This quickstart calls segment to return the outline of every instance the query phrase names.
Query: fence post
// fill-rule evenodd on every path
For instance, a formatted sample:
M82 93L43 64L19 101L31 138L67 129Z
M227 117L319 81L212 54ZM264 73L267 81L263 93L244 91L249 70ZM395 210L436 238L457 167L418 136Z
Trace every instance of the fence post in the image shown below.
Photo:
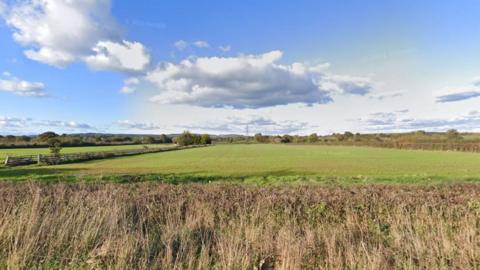
M7 155L5 159L5 165L8 165L9 160L9 156Z
M37 164L40 165L41 163L41 154L38 154L37 157Z

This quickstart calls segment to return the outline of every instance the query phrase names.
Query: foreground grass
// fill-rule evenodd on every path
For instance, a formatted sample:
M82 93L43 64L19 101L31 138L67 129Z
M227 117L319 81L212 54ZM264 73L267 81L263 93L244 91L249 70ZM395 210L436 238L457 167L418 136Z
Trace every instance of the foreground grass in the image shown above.
M374 269L478 269L480 265L480 185L444 185L423 187L403 186L379 186L331 187L308 185L258 187L250 185L219 184L201 185L171 185L152 183L128 184L70 184L12 183L2 182L0 186L0 268L18 269L43 268L71 269L94 268L129 269Z
M319 182L330 182L389 183L402 183L456 181L478 181L480 177L480 154L475 153L403 150L357 147L297 145L220 145L211 147L163 153L159 153L54 166L5 168L0 170L0 178L9 180L34 179L60 180L82 178L103 179L108 178L117 179L118 175L131 175L133 179L139 175L145 178L169 183L184 180L196 182L205 182L217 180L229 180L259 183L284 182L309 180Z

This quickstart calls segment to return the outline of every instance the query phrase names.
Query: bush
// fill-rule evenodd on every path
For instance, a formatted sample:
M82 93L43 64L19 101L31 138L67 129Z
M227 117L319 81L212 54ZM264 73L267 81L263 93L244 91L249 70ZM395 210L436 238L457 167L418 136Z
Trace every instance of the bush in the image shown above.
M59 139L55 138L50 138L47 142L51 154L58 155L60 154L62 147L62 143Z
M194 135L189 132L190 131L185 131L180 135L175 138L175 143L180 146L184 146L193 145L195 141L194 140Z
M200 139L201 144L208 145L206 144L211 144L212 142L210 135L206 134L203 134L201 137L201 141Z

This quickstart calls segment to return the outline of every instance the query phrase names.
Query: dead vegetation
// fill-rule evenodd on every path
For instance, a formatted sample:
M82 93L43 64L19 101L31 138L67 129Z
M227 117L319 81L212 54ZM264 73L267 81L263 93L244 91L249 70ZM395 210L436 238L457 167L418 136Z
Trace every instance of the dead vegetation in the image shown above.
M229 184L189 185L173 185L149 183L133 184L70 184L0 183L0 268L22 269L41 268L76 269L80 268L129 269L352 269L480 269L480 185L404 186L372 186L328 187L315 185L262 187Z

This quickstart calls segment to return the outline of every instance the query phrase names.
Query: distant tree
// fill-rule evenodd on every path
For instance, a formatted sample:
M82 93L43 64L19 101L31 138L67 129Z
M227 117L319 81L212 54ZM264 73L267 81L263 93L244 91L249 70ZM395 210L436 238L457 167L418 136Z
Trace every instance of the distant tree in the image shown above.
M193 144L197 145L201 144L201 137L200 135L192 134L193 138Z
M49 147L50 153L55 155L59 155L62 149L62 143L59 139L55 138L51 138L49 139L48 139L47 143Z
M341 142L345 140L345 136L342 134L336 134L335 136L337 140L337 141Z
M426 135L426 132L422 130L417 130L419 131L415 131L415 135L423 136Z
M143 141L144 144L152 144L156 143L156 141L154 137L150 136L149 136L143 139Z
M212 142L210 135L207 134L203 134L201 137L201 144L208 145L206 144L211 144Z
M49 131L47 132L45 132L39 135L38 134L38 139L43 142L47 142L49 139L54 138L59 136L59 135L53 132Z
M281 139L281 143L291 143L294 139L292 136L288 135L284 135Z
M194 135L192 134L188 131L184 131L182 134L175 137L175 143L180 146L184 146L193 145L194 143Z
M31 140L32 139L28 136L20 136L16 138L18 139L17 140L20 142L30 142Z
M264 136L260 133L258 133L254 135L254 138L256 142L260 143L264 142Z
M308 140L309 143L314 143L318 141L318 135L315 133L313 133L309 135Z
M160 144L161 143L172 143L172 139L166 135L165 134L161 134L158 140Z
M460 136L459 132L455 129L451 129L446 132L447 138L451 140L455 140L460 138Z
M350 138L354 137L354 134L352 132L346 131L344 134L344 135L346 138Z

